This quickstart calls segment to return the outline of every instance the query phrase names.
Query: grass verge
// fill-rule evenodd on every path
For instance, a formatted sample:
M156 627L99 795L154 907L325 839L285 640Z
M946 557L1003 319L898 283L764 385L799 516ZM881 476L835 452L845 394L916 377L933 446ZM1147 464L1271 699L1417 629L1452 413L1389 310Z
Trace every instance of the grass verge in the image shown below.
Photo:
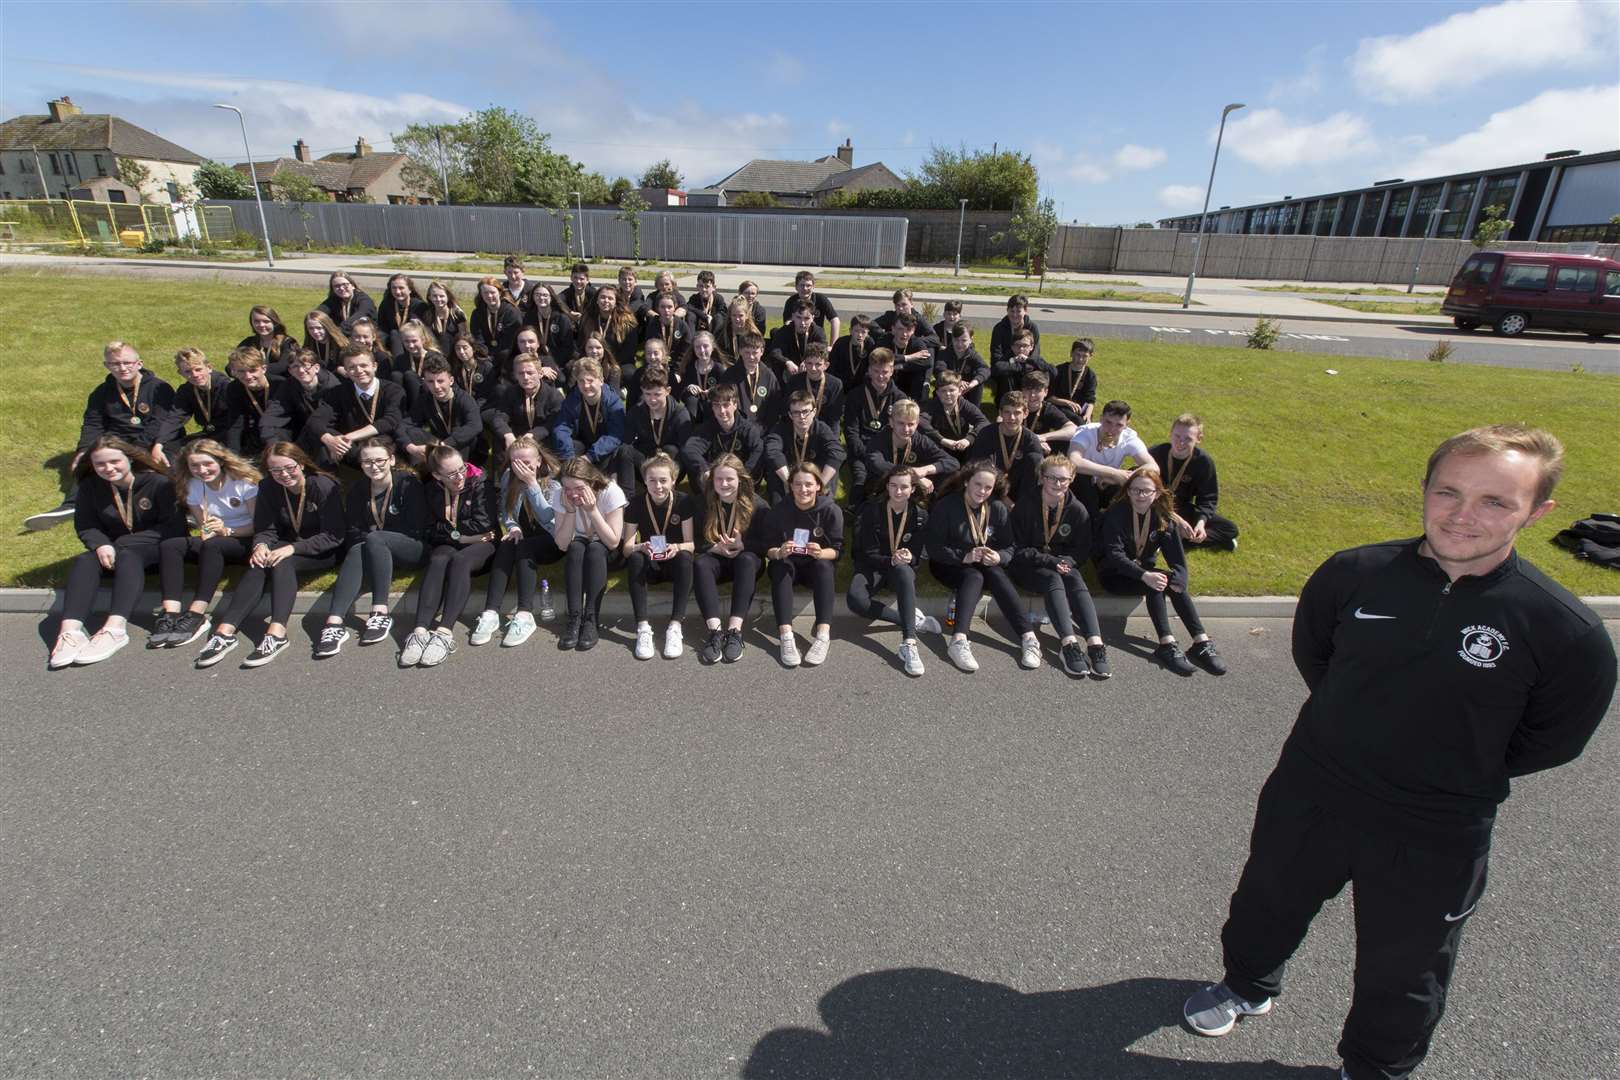
M935 288L934 283L909 277L903 278L817 278L816 286L826 289L862 289L889 292L904 288L924 287L937 292L955 292L1004 298L1021 291L1033 301L1039 298L1054 299L1103 300L1143 303L1180 303L1182 295L1164 292L1144 291L1122 292L1112 288L1074 288L1063 286L1050 286L1039 292L1022 287L996 284L964 283L962 278L946 279L955 285L954 289L945 286L943 281Z
M1438 315L1442 313L1442 302L1398 302L1376 301L1322 300L1317 302L1363 312L1410 315Z
M443 272L501 274L505 256L500 254L479 253L469 259L433 260L409 256L396 256L385 261L382 265L387 269ZM634 265L640 271L647 271L647 277L661 270L682 271L694 271L707 268L726 268L719 263L712 266L689 263L662 263L650 260L632 264L629 260L617 261L586 260L594 274L603 269L611 270L615 274L621 265ZM536 256L525 260L530 273L563 273L578 260L573 259Z
M1422 295L1443 295L1443 291L1435 292L1423 290L1411 295L1405 288L1374 287L1338 288L1295 284L1247 286L1257 291L1267 291L1339 295L1370 295L1393 296Z

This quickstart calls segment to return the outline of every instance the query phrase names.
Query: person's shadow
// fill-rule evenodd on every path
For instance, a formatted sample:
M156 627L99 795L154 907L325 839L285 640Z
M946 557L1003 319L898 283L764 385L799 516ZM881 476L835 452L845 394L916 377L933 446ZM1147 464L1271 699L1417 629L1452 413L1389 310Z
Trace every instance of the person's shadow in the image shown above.
M1160 1057L1127 1049L1136 1041L1168 1025L1178 1024L1184 999L1204 984L1186 980L1142 978L1082 989L1026 994L1004 986L930 968L904 968L860 974L834 987L820 1000L819 1011L828 1032L791 1027L775 1029L758 1040L740 1074L746 1080L913 1080L1084 1078L1119 1080L1335 1080L1338 1069L1291 1066L1273 1062L1211 1063Z

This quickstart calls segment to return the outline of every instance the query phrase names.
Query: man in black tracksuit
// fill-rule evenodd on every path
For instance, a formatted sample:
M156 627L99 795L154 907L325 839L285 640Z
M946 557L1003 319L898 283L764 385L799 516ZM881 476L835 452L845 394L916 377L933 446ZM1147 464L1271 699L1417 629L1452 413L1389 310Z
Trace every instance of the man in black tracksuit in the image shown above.
M1293 627L1293 657L1311 693L1259 798L1248 858L1222 931L1226 979L1191 996L1183 1012L1194 1031L1225 1035L1241 1016L1265 1014L1281 988L1283 969L1323 902L1353 882L1357 945L1353 999L1338 1048L1348 1080L1397 1080L1422 1062L1443 1009L1463 924L1482 901L1495 808L1509 795L1509 779L1565 764L1579 755L1606 711L1617 680L1614 647L1599 616L1512 551L1516 533L1549 511L1563 448L1545 432L1503 426L1473 429L1446 442L1432 455L1424 484L1423 537L1340 551L1315 572L1302 592Z

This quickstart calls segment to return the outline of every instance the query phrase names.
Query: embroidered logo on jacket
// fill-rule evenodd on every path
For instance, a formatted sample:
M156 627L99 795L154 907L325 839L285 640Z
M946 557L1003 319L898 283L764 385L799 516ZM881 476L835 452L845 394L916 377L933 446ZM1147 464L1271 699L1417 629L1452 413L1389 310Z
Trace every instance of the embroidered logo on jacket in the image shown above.
M1462 630L1461 645L1458 654L1462 659L1476 667L1489 669L1494 667L1509 647L1504 635L1494 628L1482 625L1467 626Z

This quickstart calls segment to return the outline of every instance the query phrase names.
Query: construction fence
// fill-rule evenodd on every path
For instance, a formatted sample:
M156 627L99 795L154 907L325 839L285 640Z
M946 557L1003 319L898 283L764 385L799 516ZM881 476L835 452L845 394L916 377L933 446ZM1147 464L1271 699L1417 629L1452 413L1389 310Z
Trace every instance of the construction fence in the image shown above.
M117 246L139 247L157 240L166 244L190 242L215 246L231 242L237 230L234 216L227 208L202 205L135 204L73 200L0 200L0 242L20 245Z

